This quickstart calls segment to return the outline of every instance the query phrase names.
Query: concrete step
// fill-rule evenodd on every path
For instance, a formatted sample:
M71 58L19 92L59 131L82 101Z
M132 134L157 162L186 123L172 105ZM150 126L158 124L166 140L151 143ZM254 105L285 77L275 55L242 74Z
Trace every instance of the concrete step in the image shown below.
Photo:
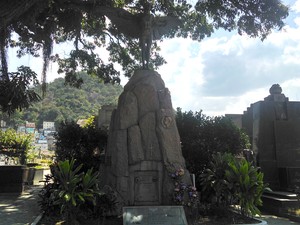
M271 192L265 192L264 191L263 196L270 196L281 199L296 199L297 201L297 194L291 192L281 191L273 191Z
M277 216L286 217L288 218L293 217L294 221L299 221L300 217L294 213L295 211L296 210L300 208L300 202L298 199L296 194L291 192L279 191L275 191L271 192L265 192L262 196L263 206L261 207L261 211L271 213Z

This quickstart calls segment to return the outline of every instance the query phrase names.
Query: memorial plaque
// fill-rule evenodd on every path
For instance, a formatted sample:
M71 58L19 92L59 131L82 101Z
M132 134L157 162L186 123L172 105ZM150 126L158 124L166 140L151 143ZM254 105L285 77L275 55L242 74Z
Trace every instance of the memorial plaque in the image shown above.
M159 195L158 188L159 182L158 175L158 171L136 171L135 173L134 184L134 188L135 194L134 199L135 205L145 205L145 203L147 203L153 205L159 204Z
M131 225L135 224L146 225L188 225L186 219L184 210L182 206L138 206L134 207L123 207L123 225Z

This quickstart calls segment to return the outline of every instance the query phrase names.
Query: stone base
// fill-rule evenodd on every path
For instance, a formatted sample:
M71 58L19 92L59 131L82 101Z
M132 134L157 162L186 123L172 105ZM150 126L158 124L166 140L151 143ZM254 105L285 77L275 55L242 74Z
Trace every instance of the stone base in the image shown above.
M290 192L274 191L272 192L265 192L262 196L263 205L261 208L262 211L268 213L278 216L283 217L289 218L293 220L296 218L300 221L300 217L292 214L295 209L299 209L299 202L296 194ZM294 216L294 219L290 218Z
M124 207L123 210L123 224L126 225L136 224L147 225L154 225L152 224L161 225L187 225L187 221L185 215L184 208L181 206L138 206L136 207Z
M24 184L27 179L28 172L28 168L25 166L0 166L0 193L22 193L24 190Z

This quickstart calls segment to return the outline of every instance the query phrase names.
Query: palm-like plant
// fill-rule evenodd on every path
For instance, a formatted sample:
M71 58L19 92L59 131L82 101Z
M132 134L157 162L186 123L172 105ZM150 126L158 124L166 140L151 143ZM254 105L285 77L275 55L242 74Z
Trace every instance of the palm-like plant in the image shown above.
M230 184L234 196L236 197L241 209L241 213L244 215L250 215L260 214L260 210L256 207L262 205L261 197L263 192L267 189L267 184L264 184L263 179L263 173L259 172L257 167L255 167L245 159L241 159L237 160L229 162L229 169L225 173L226 178Z
M207 198L201 200L206 200L214 206L219 207L227 207L231 202L232 198L228 182L225 178L225 172L228 168L228 164L233 158L231 154L227 153L223 153L218 152L212 156L212 160L209 166L200 176L200 180L201 192L202 198Z
M81 205L87 201L91 202L96 205L96 197L103 194L98 187L98 181L99 173L90 169L85 173L81 172L82 164L76 167L74 165L75 161L76 160L72 159L59 162L52 168L52 172L54 181L58 184L57 188L52 192L53 198L55 199L54 204L60 206L60 213L64 215L67 221L71 224L76 224L76 215L80 205Z

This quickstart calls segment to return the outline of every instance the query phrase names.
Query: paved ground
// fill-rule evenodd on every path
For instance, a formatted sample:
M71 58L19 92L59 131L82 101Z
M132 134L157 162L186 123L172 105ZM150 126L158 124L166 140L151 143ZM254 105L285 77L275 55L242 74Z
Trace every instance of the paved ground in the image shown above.
M39 186L30 186L22 195L2 194L0 192L0 225L31 225L36 219L40 215L39 207L37 202L38 198L38 193L41 187ZM285 218L281 218L271 215L262 215L261 219L267 221L269 225L300 225L300 223L294 222L289 220Z
M261 219L268 222L268 225L300 225L300 223L295 222L291 221L288 219L279 217L272 215L263 215L259 218Z
M37 195L40 189L40 186L31 186L29 189L25 190L23 194L21 195L8 194L0 193L0 225L31 225L39 214L39 207L37 201L38 196Z

